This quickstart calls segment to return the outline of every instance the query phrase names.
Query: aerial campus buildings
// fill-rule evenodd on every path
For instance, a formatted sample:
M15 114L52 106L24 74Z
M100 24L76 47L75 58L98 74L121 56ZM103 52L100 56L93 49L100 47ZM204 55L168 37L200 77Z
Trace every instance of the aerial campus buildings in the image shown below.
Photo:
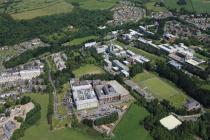
M97 108L100 104L104 104L117 101L124 101L128 99L129 93L125 88L116 81L105 81L97 80L89 81L87 80L83 81L75 80L75 79L70 81L72 91L73 99L74 102L77 109L77 110L81 110L93 108Z
M12 82L20 80L29 80L36 77L40 75L42 71L41 69L33 69L29 70L25 70L13 72L8 73L4 73L0 74L0 85L1 83Z
M77 110L80 110L92 108L96 108L98 105L98 101L95 93L93 89L91 84L86 81L71 81L72 92L73 94L73 99L77 108Z

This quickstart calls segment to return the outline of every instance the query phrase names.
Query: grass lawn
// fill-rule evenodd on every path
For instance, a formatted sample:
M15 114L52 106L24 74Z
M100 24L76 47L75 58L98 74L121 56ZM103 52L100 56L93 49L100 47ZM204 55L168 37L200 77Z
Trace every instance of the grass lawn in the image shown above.
M104 70L101 68L93 64L89 64L82 66L78 69L74 71L73 72L77 78L78 78L84 75L89 74L97 74L104 73Z
M153 140L153 139L149 134L144 128L143 126L139 124L139 121L141 121L149 114L146 110L145 108L137 106L136 104L132 104L128 111L122 119L120 123L118 125L114 131L115 136L117 136L112 140Z
M84 43L89 40L94 40L98 38L97 36L88 36L86 37L78 38L71 40L73 41L68 42L67 46L68 45L79 45ZM65 44L66 44L66 43L65 42Z
M141 87L150 92L155 96L160 99L165 99L170 101L173 105L177 107L181 107L185 102L188 97L187 97L183 91L177 88L174 84L167 80L159 77L154 74L147 72L143 72L143 73L136 75L133 79L134 82L140 85L140 87Z

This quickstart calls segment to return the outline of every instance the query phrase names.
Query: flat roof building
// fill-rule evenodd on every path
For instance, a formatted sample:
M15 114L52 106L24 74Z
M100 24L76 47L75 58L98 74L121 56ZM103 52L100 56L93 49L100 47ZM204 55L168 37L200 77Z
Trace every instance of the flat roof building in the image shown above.
M182 122L177 119L177 118L172 115L170 115L160 120L160 122L163 126L169 130L172 130L176 128L182 124Z
M116 92L116 90L112 87L113 86L107 83L103 84L94 86L96 87L94 88L100 103L107 103L115 101L119 101L120 99L120 94Z
M189 98L184 106L185 107L187 111L191 111L200 109L201 107L200 103L195 100L191 98L190 100Z
M129 70L129 68L123 64L118 60L113 60L113 65L117 66L120 70L124 70L128 72Z
M98 107L98 101L95 93L91 84L87 81L70 81L73 95L73 99L75 103L77 110L81 110L86 109L94 108Z

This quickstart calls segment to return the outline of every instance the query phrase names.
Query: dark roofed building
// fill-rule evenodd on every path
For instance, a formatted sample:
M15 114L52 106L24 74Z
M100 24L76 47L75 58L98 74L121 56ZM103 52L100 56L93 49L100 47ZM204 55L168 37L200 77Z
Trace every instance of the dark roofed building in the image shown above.
M193 99L188 99L185 105L184 105L187 111L191 111L200 109L201 107L200 103Z
M99 100L100 103L107 103L115 101L119 101L120 99L120 94L116 92L116 90L109 84L101 84L103 85L99 85L95 86L95 91Z

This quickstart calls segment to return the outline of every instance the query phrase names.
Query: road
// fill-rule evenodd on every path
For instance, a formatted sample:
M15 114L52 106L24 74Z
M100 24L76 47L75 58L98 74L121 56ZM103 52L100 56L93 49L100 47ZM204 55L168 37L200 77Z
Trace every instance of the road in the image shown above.
M54 117L57 119L61 120L65 118L66 116L67 115L63 116L58 113L58 107L57 109L58 103L58 101L56 88L52 80L51 73L51 66L48 60L46 58L46 61L48 65L49 69L48 74L48 79L50 82L53 88L53 93L54 103L53 101L54 109Z

